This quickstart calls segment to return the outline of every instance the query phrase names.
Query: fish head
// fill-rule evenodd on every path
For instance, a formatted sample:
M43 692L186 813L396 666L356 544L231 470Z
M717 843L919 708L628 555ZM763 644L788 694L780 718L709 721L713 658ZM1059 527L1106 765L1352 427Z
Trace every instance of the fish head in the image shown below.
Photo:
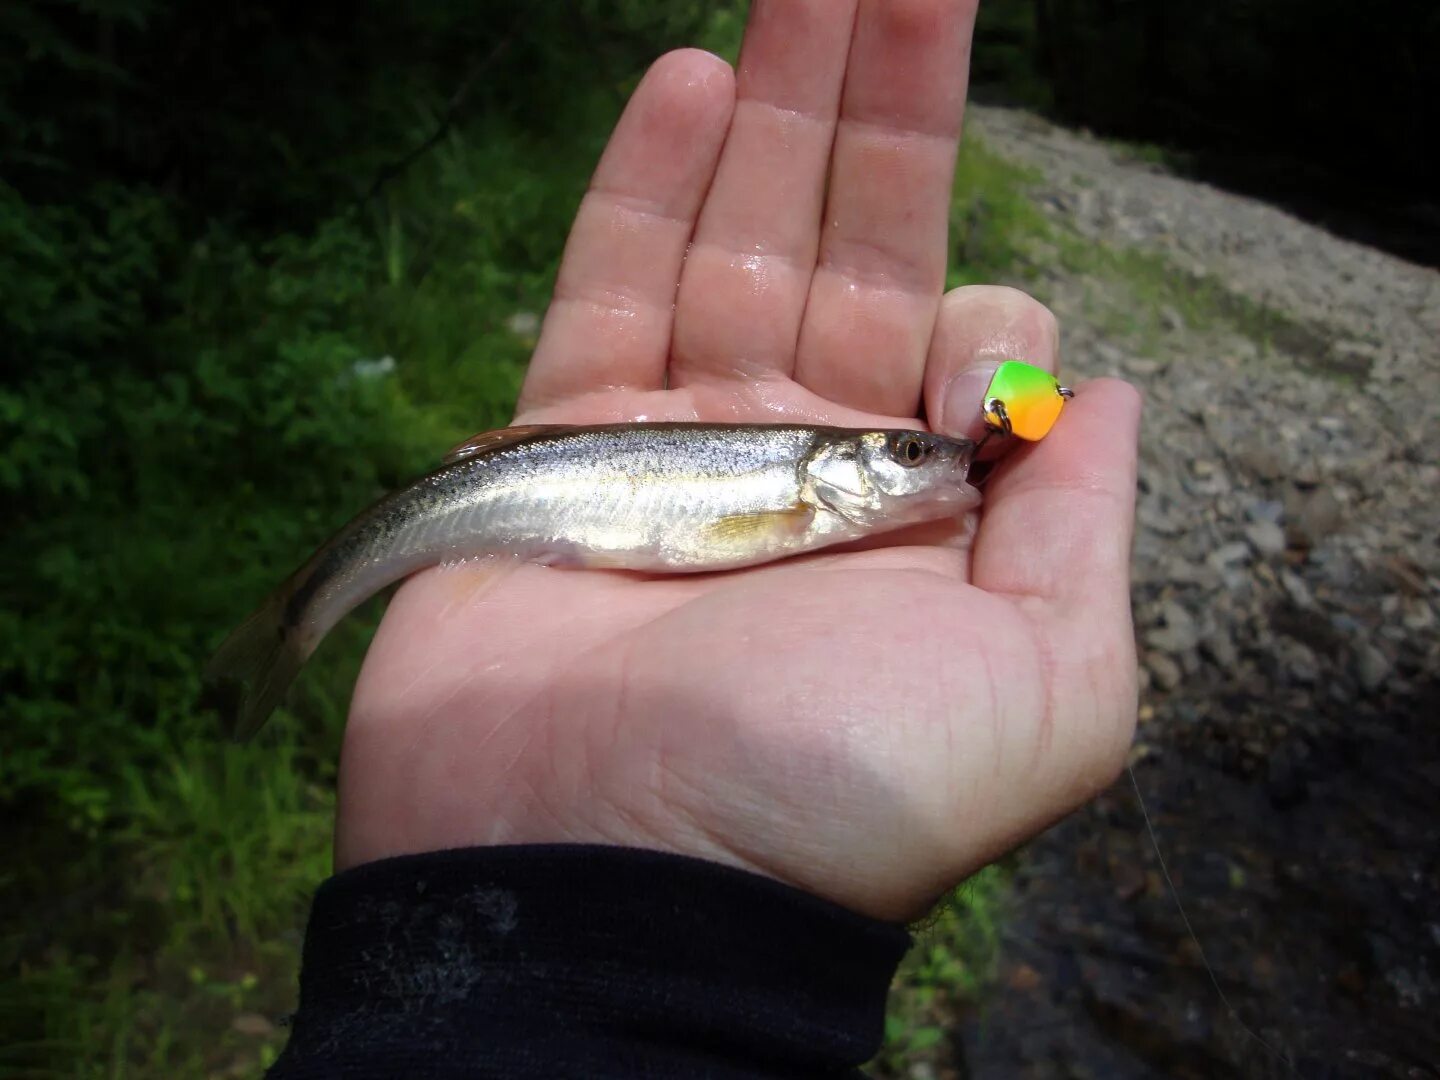
M861 526L928 520L968 509L979 502L979 493L966 481L975 449L975 442L916 430L846 432L822 440L804 463L807 485L819 504Z

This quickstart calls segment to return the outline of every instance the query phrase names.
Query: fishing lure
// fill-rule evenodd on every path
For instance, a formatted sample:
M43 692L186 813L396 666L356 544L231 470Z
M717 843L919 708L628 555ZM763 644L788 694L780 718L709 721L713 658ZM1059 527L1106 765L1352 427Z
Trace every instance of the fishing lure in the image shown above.
M1061 385L1053 374L1041 368L1021 361L1007 360L1000 364L990 382L983 399L982 410L985 422L992 434L1013 435L1027 441L1037 441L1045 437L1057 421L1066 401L1074 396L1074 391Z

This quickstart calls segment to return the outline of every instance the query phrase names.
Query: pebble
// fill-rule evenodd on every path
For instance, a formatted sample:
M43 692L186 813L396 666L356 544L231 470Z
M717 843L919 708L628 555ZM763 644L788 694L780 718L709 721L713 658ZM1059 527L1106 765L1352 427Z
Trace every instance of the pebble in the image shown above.
M1287 530L1291 542L1298 547L1309 547L1316 546L1341 528L1345 520L1345 511L1334 491L1326 487L1319 487L1307 492L1296 489L1288 501Z
M253 1037L266 1037L274 1032L275 1026L269 1019L262 1015L255 1013L242 1013L232 1018L231 1028L240 1034Z
M1227 669L1235 667L1240 661L1239 650L1228 627L1220 626L1205 636L1201 643L1201 648L1216 664Z
M1249 545L1241 541L1233 541L1224 544L1213 550L1207 558L1207 562L1212 566L1218 569L1226 568L1232 564L1248 562L1251 555L1251 550Z
M1286 550L1286 535L1284 530L1272 520L1255 520L1245 528L1246 538L1260 555L1278 555Z
M1290 599L1296 606L1306 610L1313 610L1318 606L1314 596L1309 586L1301 576L1289 570L1282 570L1280 577L1281 583Z
M1386 655L1373 645L1367 642L1359 644L1355 651L1355 673L1361 687L1368 692L1374 692L1384 685L1392 670L1392 666Z
M1277 644L1276 652L1287 674L1298 683L1312 684L1318 680L1320 673L1320 664L1313 650L1302 643L1289 638L1281 638Z
M1429 631L1434 625L1436 620L1433 608L1429 604L1419 600L1412 600L1403 605L1402 624L1406 629L1417 632Z
M1162 691L1170 691L1178 687L1183 680L1183 673L1178 664L1163 652L1151 652L1146 655L1145 664L1154 685Z
M1154 358L1128 357L1121 365L1124 371L1129 375L1140 378L1149 378L1159 373L1165 367L1162 362Z
M1265 521L1279 525L1283 522L1285 511L1284 503L1280 500L1262 500L1254 500L1246 506L1245 512L1247 517L1252 521Z
M521 338L529 338L537 335L540 325L540 319L537 313L529 311L516 311L509 316L506 321L506 328L515 336Z
M1160 613L1162 625L1150 631L1145 638L1151 647L1172 655L1186 652L1196 647L1200 639L1198 627L1187 609L1177 601L1172 599L1165 602L1161 607Z

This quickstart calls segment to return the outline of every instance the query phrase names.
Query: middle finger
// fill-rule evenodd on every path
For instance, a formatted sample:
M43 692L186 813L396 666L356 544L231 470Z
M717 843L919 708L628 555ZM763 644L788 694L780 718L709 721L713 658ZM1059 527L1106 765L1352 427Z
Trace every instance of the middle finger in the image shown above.
M859 9L833 154L831 184L819 257L801 330L795 377L808 388L837 402L892 414L913 415L918 403L926 353L944 284L950 197L965 95L976 0L862 0Z
M796 343L816 254L827 167L831 151L857 0L754 0L737 75L737 102L730 130L688 254L678 293L670 385L715 379L792 374Z

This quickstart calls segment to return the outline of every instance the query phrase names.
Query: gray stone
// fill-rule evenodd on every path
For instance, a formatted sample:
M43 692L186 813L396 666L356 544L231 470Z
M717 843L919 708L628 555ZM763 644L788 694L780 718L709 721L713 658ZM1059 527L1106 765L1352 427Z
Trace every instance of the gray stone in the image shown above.
M1429 631L1434 625L1436 620L1433 608L1423 600L1415 599L1405 605L1402 617L1402 624L1406 629L1417 632Z
M1317 606L1314 595L1306 581L1299 575L1289 570L1283 570L1280 575L1280 581L1291 601L1298 607L1308 610L1314 610Z
M1145 664L1154 685L1164 691L1175 690L1183 680L1182 670L1176 662L1162 652L1151 652L1146 655Z
M1163 370L1164 366L1161 361L1153 358L1143 357L1127 357L1122 364L1122 368L1128 375L1139 378L1148 378L1154 376Z
M1234 638L1227 625L1222 624L1205 636L1201 643L1201 648L1215 663L1224 668L1233 668L1239 663L1239 651L1235 643Z
M1245 512L1250 521L1267 521L1278 525L1283 523L1285 512L1284 501L1257 499L1246 505Z
M1389 677L1393 666L1383 652L1367 641L1357 646L1355 653L1355 674L1362 688L1369 692L1373 692L1379 689Z
M1175 600L1167 600L1161 607L1162 625L1146 634L1146 642L1153 648L1172 655L1183 653L1195 648L1200 640L1198 628L1193 618L1185 608Z
M1248 562L1251 556L1251 550L1249 545L1242 541L1233 541L1221 545L1213 550L1207 557L1207 562L1219 570L1234 564Z
M1260 520L1253 522L1245 528L1245 534L1250 543L1260 555L1277 555L1283 553L1286 548L1286 533L1280 526L1272 521Z
M1294 639L1282 638L1277 641L1276 652L1286 672L1295 682L1308 685L1316 682L1320 674L1320 664L1314 652L1309 647Z

